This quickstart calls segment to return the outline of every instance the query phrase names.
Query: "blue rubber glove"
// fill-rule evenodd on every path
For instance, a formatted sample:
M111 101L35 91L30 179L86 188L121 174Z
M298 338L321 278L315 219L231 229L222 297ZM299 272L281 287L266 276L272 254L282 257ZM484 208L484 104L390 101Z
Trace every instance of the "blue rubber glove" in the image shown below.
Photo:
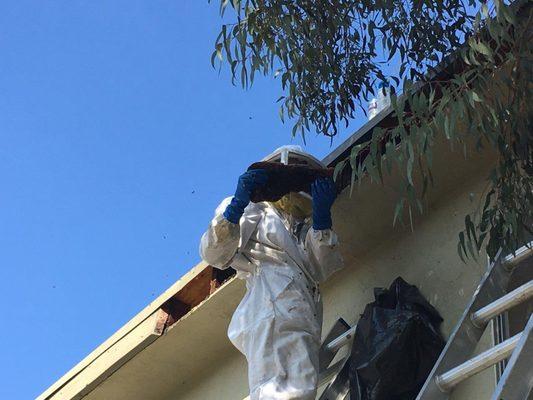
M313 202L313 228L316 230L321 230L330 229L332 226L331 209L336 197L336 188L332 178L318 178L311 186L311 191Z
M227 207L223 214L227 220L235 224L239 223L240 217L243 215L245 207L249 204L251 194L256 187L263 185L267 182L268 176L267 171L260 169L250 170L246 172L239 177L236 192L231 202Z

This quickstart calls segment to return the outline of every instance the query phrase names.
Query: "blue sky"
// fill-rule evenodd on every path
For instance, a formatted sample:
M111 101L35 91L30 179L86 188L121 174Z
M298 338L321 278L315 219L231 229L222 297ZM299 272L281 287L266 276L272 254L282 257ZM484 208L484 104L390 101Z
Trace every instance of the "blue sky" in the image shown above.
M232 193L238 175L249 165L282 144L291 143L290 126L281 124L275 99L280 95L278 82L261 78L249 92L230 85L227 73L212 70L209 59L220 22L217 1L210 5L205 1L122 1L16 1L0 2L0 246L0 279L2 328L0 332L0 399L33 399L199 261L198 241L220 199ZM321 157L332 151L328 138L310 137L307 150ZM332 143L336 146L348 135L344 133ZM364 121L358 120L350 128L351 132Z

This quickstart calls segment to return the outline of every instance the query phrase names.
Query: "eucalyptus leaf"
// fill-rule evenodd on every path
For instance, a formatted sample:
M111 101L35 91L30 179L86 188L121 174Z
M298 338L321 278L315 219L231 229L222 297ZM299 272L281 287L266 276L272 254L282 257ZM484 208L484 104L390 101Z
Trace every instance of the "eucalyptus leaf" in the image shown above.
M376 94L376 84L386 80L398 86L391 100L394 122L375 130L370 142L354 147L348 158L339 162L334 170L336 178L349 163L351 169L350 192L368 176L373 181L384 182L384 175L397 171L401 198L394 208L393 226L402 219L403 209L408 208L411 227L414 228L412 209L422 210L422 203L434 184L434 143L444 139L452 150L459 148L465 155L478 151L494 151L496 164L489 174L486 193L480 197L484 207L468 214L458 240L458 253L463 260L475 256L484 247L491 258L500 248L509 253L533 231L529 222L533 220L533 139L531 134L533 57L532 8L518 2L508 5L501 1L456 0L445 2L354 1L330 2L299 0L219 0L220 12L225 17L211 54L211 64L229 65L231 81L247 89L253 84L256 72L279 79L279 119L292 124L292 137L317 132L331 140L343 129L349 128L357 116L366 111L366 103ZM456 59L462 66L440 63L458 53Z

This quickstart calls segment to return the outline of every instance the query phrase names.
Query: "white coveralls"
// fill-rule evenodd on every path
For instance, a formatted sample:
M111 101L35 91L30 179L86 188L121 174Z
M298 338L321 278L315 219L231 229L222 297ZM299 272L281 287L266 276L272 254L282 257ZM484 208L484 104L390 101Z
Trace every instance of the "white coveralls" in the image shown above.
M290 215L279 210L267 202L249 203L238 225L224 219L223 213L232 198L226 198L216 210L215 216L201 240L200 251L202 258L212 266L222 269L230 266L237 270L239 277L246 280L247 292L233 315L228 331L229 340L247 357L251 400L315 400L318 381L318 356L321 338L322 308L318 285L344 265L338 249L337 236L331 229L316 231L312 228L310 218L299 222Z

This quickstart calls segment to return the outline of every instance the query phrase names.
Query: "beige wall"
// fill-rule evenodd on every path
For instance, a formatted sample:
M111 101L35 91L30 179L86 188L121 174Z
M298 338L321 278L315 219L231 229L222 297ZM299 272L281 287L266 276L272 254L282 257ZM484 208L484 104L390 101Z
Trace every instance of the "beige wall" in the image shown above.
M485 258L465 264L460 261L457 252L457 234L462 229L465 213L473 209L485 187L486 167L493 161L489 155L479 156L465 160L459 154L444 152L436 162L440 174L438 184L428 202L428 210L423 219L419 217L413 233L410 229L393 229L391 225L395 192L380 185L365 183L352 197L346 192L339 197L334 209L334 224L342 242L342 250L347 267L330 279L322 288L324 303L324 333L341 316L350 323L355 322L367 303L373 301L373 288L388 286L396 276L401 276L410 283L417 285L425 296L439 311L443 317L442 333L448 336L480 280L486 268ZM204 400L208 399L227 400L242 400L246 394L246 371L245 360L234 350L228 354L225 360L178 388L168 399ZM488 399L494 382L493 371L489 370L460 386L453 399ZM483 345L490 343L491 338L487 337ZM472 192L475 200L470 199Z
M188 385L185 385L165 400L185 399L190 400L224 400L228 399L237 400L243 400L248 394L247 371L245 359L235 350L230 356L217 365L206 369L205 373L196 380L191 381Z

